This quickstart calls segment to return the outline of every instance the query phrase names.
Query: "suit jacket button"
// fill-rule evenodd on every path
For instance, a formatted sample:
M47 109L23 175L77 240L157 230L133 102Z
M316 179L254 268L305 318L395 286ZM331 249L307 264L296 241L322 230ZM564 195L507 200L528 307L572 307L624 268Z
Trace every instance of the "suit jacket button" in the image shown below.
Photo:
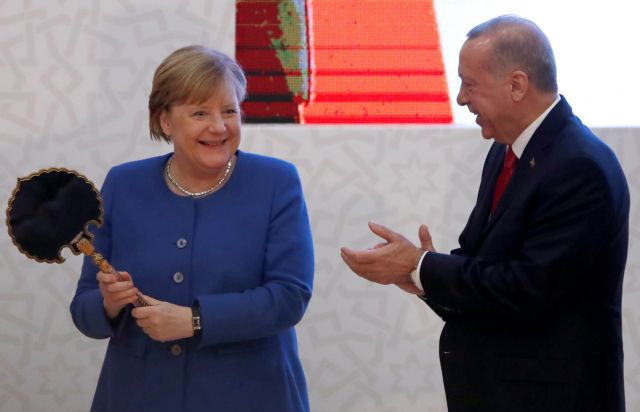
M182 351L182 349L180 345L179 344L176 344L172 345L170 350L172 355L177 356L181 355Z
M184 275L180 272L175 272L173 276L173 281L178 284L182 283L184 280Z

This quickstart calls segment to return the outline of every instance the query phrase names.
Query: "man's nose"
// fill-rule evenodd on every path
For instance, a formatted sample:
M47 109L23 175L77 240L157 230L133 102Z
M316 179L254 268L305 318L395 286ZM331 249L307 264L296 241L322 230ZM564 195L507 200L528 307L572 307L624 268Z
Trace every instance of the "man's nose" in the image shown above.
M468 104L468 99L466 93L464 92L462 87L461 87L458 93L457 98L457 104L461 106L464 106Z

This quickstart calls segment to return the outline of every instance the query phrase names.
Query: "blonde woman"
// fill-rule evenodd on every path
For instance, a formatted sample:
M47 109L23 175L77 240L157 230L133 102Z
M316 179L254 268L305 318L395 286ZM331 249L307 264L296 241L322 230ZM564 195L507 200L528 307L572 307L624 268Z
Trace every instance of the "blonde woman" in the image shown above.
M87 260L70 310L77 328L90 338L110 338L91 411L186 411L309 411L305 378L298 354L294 326L301 320L311 296L314 264L311 234L300 181L295 166L284 161L239 151L241 128L240 104L246 93L246 77L234 60L217 51L196 45L176 50L161 63L154 75L149 104L151 137L172 143L173 153L116 166L108 173L102 189L105 208L105 224L97 231L95 245L115 267L124 271L120 282L114 274L96 272ZM151 306L132 307L139 290Z

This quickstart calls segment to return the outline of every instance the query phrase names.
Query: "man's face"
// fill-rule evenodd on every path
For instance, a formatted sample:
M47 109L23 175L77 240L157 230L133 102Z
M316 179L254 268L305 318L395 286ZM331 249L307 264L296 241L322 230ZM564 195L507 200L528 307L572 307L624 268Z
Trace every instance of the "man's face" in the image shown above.
M462 106L467 106L470 112L476 115L476 122L481 128L482 136L487 139L494 139L499 142L509 144L518 136L512 136L509 132L512 122L513 110L511 96L511 87L508 76L491 72L487 63L492 55L491 36L482 36L478 38L467 40L460 51L458 72L461 79L461 86L457 98L457 103Z

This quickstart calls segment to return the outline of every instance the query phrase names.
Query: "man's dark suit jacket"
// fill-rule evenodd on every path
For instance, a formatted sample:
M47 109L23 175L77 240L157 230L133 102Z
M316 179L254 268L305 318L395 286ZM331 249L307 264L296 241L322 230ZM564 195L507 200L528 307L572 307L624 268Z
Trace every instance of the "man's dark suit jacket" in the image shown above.
M628 241L629 194L624 174L613 152L574 116L563 96L531 138L494 213L490 212L495 183L502 167L506 146L494 142L485 161L477 202L460 237L460 247L450 254L428 253L421 267L421 279L425 292L424 300L445 322L440 341L440 358L449 412L524 412L529 411L552 412L624 412L623 355L621 328L621 296Z

